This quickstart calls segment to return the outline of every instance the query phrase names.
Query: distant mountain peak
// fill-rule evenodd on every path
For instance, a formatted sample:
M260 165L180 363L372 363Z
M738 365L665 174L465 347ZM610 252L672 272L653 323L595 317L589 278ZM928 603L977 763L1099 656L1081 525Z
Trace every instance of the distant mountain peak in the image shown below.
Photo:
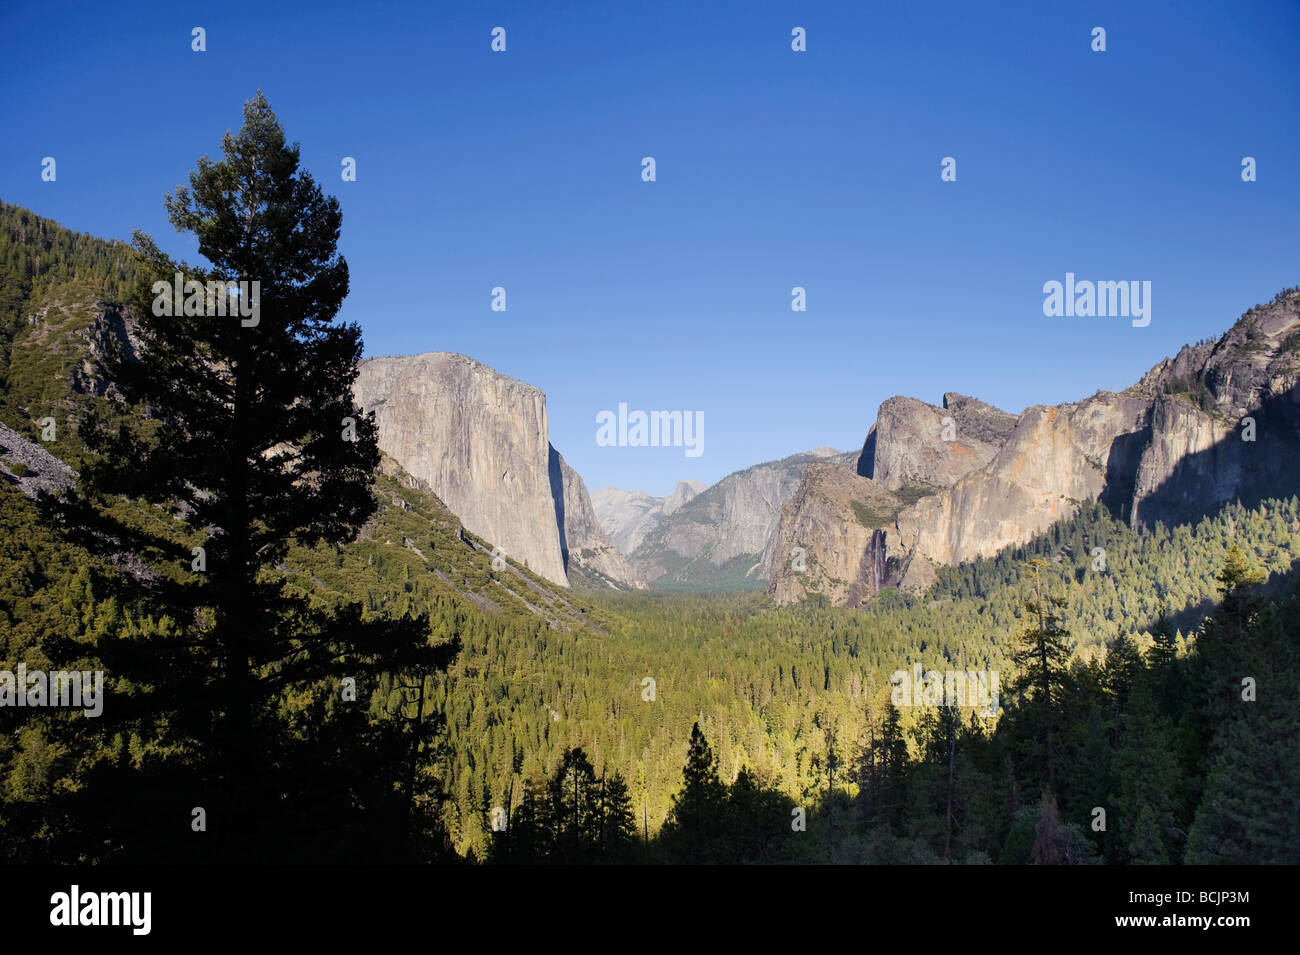
M692 480L679 480L673 492L663 497L655 497L643 491L629 491L611 487L602 489L592 495L592 505L601 527L621 553L630 555L659 521L679 510L709 487L703 482Z

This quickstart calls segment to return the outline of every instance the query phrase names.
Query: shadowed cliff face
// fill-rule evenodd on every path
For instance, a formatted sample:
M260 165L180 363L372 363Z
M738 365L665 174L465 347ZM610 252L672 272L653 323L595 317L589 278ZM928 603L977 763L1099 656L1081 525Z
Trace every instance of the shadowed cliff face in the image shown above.
M1226 502L1238 501L1251 508L1267 497L1287 497L1300 491L1300 386L1293 385L1289 390L1267 397L1259 407L1250 410L1247 424L1207 413L1180 399L1165 395L1157 400L1152 427L1152 439L1145 449L1136 472L1131 518L1133 526L1152 526L1156 521L1169 525L1196 521Z
M889 398L869 434L854 476L905 497L892 520L878 528L884 533L888 585L895 567L900 585L921 590L933 580L935 567L993 554L1075 514L1084 502L1100 501L1134 526L1193 521L1232 499L1252 504L1268 496L1290 496L1300 487L1300 291L1290 290L1246 314L1219 340L1185 348L1150 371L1139 383L1119 394L1101 392L1081 402L1028 409L1016 419L975 400L946 394L943 410L906 398ZM842 591L829 586L816 573L799 583L787 561L774 563L770 588L779 603L833 590L846 603L873 592L880 540L838 530L834 514L843 517L845 479L809 472L776 532L781 548L800 537L812 566L833 568L822 576L845 582ZM946 443L940 430L945 411L951 425ZM857 556L840 552L862 546Z
M549 478L561 543L561 549L566 572L582 571L598 580L639 588L643 586L625 557L612 544L599 524L584 482L555 449L549 448Z
M1127 516L1134 526L1195 521L1222 503L1238 500L1249 506L1266 497L1288 496L1300 490L1300 293L1282 294L1269 305L1251 310L1219 340L1181 350L1175 358L1159 364L1130 391L1153 399L1151 433L1134 474L1132 501Z

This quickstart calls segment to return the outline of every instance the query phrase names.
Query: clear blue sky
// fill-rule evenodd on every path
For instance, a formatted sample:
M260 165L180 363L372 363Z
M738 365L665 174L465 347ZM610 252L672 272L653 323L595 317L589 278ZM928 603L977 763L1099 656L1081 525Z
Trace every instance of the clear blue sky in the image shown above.
M822 445L859 448L882 399L899 392L937 403L945 389L973 394L1011 411L1124 387L1182 344L1222 332L1247 308L1300 280L1300 3L839 3L606 3L121 4L7 3L0 15L0 196L94 235L125 238L142 227L174 253L194 258L194 243L168 226L161 201L240 119L242 102L262 87L306 165L344 208L341 249L351 265L352 291L342 314L363 325L368 355L458 351L546 390L553 443L594 489L609 485L666 494L680 477L712 482L740 467ZM1042 284L1070 271L1085 279L1152 281L1152 324L1134 329L1125 318L1044 318ZM595 414L623 401L634 408L703 410L706 451L597 447ZM341 157L357 158L358 182L340 181ZM1242 156L1257 158L1258 182L1241 182ZM207 53L190 51L191 27L207 29ZM807 53L790 51L792 27L807 28ZM957 182L940 182L942 157L957 158ZM790 289L807 288L808 311L791 312ZM508 311L489 310L492 287L506 287ZM43 156L57 158L57 182L40 181ZM1107 52L1090 50L1092 27L1107 28ZM489 50L494 26L507 28L507 52ZM656 157L658 181L641 181L641 158Z

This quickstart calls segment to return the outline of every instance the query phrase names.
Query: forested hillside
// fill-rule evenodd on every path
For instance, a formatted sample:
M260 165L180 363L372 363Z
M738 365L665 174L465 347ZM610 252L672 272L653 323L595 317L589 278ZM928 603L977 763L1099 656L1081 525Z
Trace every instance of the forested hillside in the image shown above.
M442 671L377 671L361 683L361 713L341 709L334 684L321 677L280 697L284 751L322 764L281 763L300 794L369 748L382 755L369 778L355 766L337 791L341 803L309 806L309 829L287 844L304 858L353 856L490 861L1185 862L1300 862L1300 712L1291 695L1300 679L1296 634L1295 556L1300 549L1300 498L1227 506L1196 524L1137 532L1098 505L995 557L940 570L936 585L918 597L890 589L856 611L810 603L776 610L764 594L568 593L491 553L427 489L386 461L371 486L376 508L352 541L292 545L274 568L276 586L305 613L358 621L423 619L431 646L460 647ZM142 780L154 788L145 809L189 814L188 739L151 714L161 691L171 712L192 716L180 684L150 665L148 651L183 630L158 581L181 582L195 538L165 508L122 494L105 513L154 542L147 556L158 578L135 578L51 522L0 473L0 666L105 668L112 717L96 723L74 711L0 709L0 853L13 860L172 858L160 835L125 824ZM0 233L1 421L37 441L40 417L55 416L60 434L43 445L74 466L89 458L73 424L93 410L117 412L96 351L106 342L129 343L134 253L4 205ZM893 705L892 674L921 670L996 672L1000 708ZM372 814L339 846L324 837L360 806ZM429 737L400 730L417 698Z
M1104 730L1105 749L1117 744L1115 697L1104 698L1108 668L1152 652L1163 633L1165 653L1187 661L1203 617L1219 605L1221 573L1235 547L1247 564L1271 575L1271 595L1290 597L1292 556L1300 546L1300 501L1294 498L1252 510L1231 507L1196 526L1138 534L1096 507L1018 550L948 571L932 591L919 598L888 590L874 606L861 610L809 606L774 610L759 596L625 595L608 602L620 621L608 634L577 632L532 645L466 643L460 666L482 654L482 668L473 676L462 669L447 699L453 774L471 773L471 805L460 804L461 819L480 806L488 809L464 831L487 827L488 813L530 782L534 793L568 747L582 747L595 766L622 773L629 782L639 824L648 820L650 835L668 816L688 751L687 728L697 721L716 756L721 779L729 783L747 768L793 805L818 806L828 788L832 749L837 763L835 787L845 801L864 796L855 768L886 721L892 674L898 670L993 670L999 673L1002 707L1013 708L1017 650L1031 618L1022 602L1029 594L1031 560L1044 558L1043 585L1064 602L1059 614L1074 653L1070 681L1071 732ZM1006 836L1013 789L1036 808L1042 768L1033 763L1002 765L1012 750L997 750L992 816L981 823ZM937 711L903 707L897 715L901 745L915 758L926 752L926 724ZM1185 687L1172 692L1172 724L1197 713L1196 694ZM1069 753L1070 772L1090 779L1099 750ZM981 739L1009 723L1006 712L998 722L976 717ZM1071 820L1085 828L1092 819L1070 795ZM1098 546L1106 548L1106 570L1092 570ZM645 678L654 679L654 701L644 699ZM979 847L997 862L1000 844ZM1100 745L1100 737L1077 740L1078 747ZM770 824L789 830L789 813ZM1279 717L1288 704L1274 697ZM1269 626L1284 627L1285 614Z
M121 306L140 274L139 264L129 245L68 230L23 208L0 201L0 415L7 424L34 439L40 433L36 423L47 416L56 419L55 439L46 445L64 460L77 457L81 447L75 440L75 414L86 394L103 388L88 361L98 353L107 337L126 335Z

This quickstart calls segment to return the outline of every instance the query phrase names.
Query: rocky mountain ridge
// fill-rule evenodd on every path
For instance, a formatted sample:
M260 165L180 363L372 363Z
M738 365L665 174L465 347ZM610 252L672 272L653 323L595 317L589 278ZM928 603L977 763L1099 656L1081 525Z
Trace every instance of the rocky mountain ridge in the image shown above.
M615 546L624 554L631 554L655 525L665 517L670 516L709 487L704 482L683 480L678 482L673 492L659 499L639 490L630 491L609 487L592 493L591 498L597 519Z
M873 597L880 575L863 570L877 563L871 540L885 549L885 583L921 590L933 580L935 567L993 554L1075 514L1084 502L1101 502L1135 526L1194 520L1224 502L1294 494L1300 478L1300 290L1289 288L1268 304L1251 309L1219 339L1183 348L1176 357L1162 361L1122 393L1100 392L1079 402L1028 408L1015 418L972 399L946 395L944 410L902 397L886 400L853 475L810 470L777 529L769 589L782 604L816 594L844 604ZM897 511L889 512L884 490L896 495ZM864 526L845 530L850 511ZM798 562L789 555L798 547L805 556Z
M640 588L644 586L622 552L614 546L604 532L582 479L551 446L549 470L552 492L561 510L558 522L561 529L561 549L566 569L570 574L577 568L609 586Z
M762 463L726 476L656 524L628 558L641 578L652 585L707 589L762 588L765 578L762 573L783 506L792 497L807 467L814 462L852 463L858 455L824 447L775 461Z
M899 395L884 402L860 452L844 454L825 448L735 472L708 489L686 481L665 499L611 490L621 501L594 498L550 443L544 393L463 356L441 353L364 361L357 385L358 401L376 411L382 449L437 493L471 532L545 579L566 586L573 577L611 586L689 586L702 589L769 586L781 603L819 594L839 602L870 600L883 586L925 587L937 567L983 556L1026 539L1095 500L1135 526L1192 521L1224 502L1294 494L1300 472L1300 290L1290 289L1246 313L1221 337L1191 345L1158 363L1130 388L1012 415L970 397L948 392L937 406ZM125 247L73 235L53 260L45 253L34 285L10 288L9 351L4 381L0 476L28 494L68 479L64 461L77 466L76 422L85 403L113 394L96 363L109 344L137 348L130 315L119 303L132 278ZM58 440L36 444L37 423L49 416L57 421ZM27 250L29 223L11 236L11 249ZM55 223L42 222L42 240L63 235ZM89 284L81 272L92 266L101 279Z

